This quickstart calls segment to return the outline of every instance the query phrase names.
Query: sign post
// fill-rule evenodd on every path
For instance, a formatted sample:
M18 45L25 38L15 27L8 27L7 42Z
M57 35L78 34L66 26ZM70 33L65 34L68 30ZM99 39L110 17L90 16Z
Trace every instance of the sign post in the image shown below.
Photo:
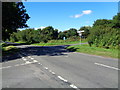
M81 41L82 32L84 32L84 30L82 31L77 31L78 35L79 33L80 39L80 46L81 44L82 39Z

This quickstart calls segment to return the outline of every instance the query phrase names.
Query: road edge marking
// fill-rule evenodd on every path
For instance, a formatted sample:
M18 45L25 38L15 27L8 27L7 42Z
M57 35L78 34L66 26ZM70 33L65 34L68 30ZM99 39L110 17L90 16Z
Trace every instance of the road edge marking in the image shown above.
M94 64L105 67L110 68L116 70L120 70L120 69L115 67L106 65L104 64L98 63L94 63Z

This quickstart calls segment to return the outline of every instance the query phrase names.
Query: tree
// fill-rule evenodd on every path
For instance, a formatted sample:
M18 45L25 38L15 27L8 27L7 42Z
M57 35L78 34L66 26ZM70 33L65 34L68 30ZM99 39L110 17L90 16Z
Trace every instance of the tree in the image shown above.
M112 23L112 27L115 28L120 28L120 13L119 13L113 17Z
M53 30L55 29L51 26L49 26L47 27L43 29L42 28L40 35L41 33L42 38L44 38L48 40L57 39L58 37L58 30L57 29Z
M64 36L65 38L65 33L64 33L60 31L58 35L58 39L63 39Z
M89 26L84 26L80 28L79 31L84 31L82 34L83 37L86 38L87 38L90 33L90 31L91 27Z
M103 19L99 19L95 21L93 25L94 26L101 26L101 25L105 27L107 27L107 25L110 25L112 21L112 20Z
M12 35L13 32L17 32L17 28L23 28L28 27L26 23L26 21L30 18L28 14L27 15L26 10L22 2L2 2L2 34L3 32L2 37L3 41L6 41L4 40L9 39L11 33Z
M90 34L88 38L88 42L90 46L93 45L97 46L98 47L113 48L118 48L119 42L120 44L119 38L120 24L119 19L120 21L120 14L116 14L118 15L114 16L112 20L102 19L96 20L93 25L93 26L90 31Z

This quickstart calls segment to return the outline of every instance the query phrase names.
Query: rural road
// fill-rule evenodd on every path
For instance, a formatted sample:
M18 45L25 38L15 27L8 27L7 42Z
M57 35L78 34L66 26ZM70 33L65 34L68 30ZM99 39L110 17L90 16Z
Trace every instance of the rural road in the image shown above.
M79 88L118 88L118 71L120 70L118 67L118 59L106 58L98 56L85 54L73 52L70 52L65 49L66 46L39 46L25 45L21 45L16 47L20 48L20 52L16 52L16 54L3 58L4 62L2 62L2 68L0 68L2 71L2 87L5 88L72 88L78 90L82 90Z

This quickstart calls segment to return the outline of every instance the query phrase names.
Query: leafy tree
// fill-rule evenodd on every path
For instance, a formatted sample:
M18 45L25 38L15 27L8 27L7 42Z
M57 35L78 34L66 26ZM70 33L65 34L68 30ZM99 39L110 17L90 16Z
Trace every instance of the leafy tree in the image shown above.
M93 26L90 31L90 34L88 38L88 42L90 46L93 45L94 45L98 47L111 48L118 48L119 43L120 43L119 39L120 23L119 18L120 20L120 14L116 14L118 15L114 16L112 20L103 19L99 20L96 20L93 25Z
M58 39L63 39L64 36L65 38L65 33L61 31L60 31L58 35Z
M84 26L80 28L79 31L84 31L82 34L83 37L86 38L87 38L90 33L90 31L91 27L89 26Z
M3 35L2 33L2 38L5 42L6 39L9 39L11 33L12 35L13 32L17 32L17 28L21 28L28 27L26 23L26 21L30 18L28 14L27 15L26 10L22 2L2 2L2 31Z
M115 28L120 28L120 13L119 13L113 17L112 23L112 27Z

